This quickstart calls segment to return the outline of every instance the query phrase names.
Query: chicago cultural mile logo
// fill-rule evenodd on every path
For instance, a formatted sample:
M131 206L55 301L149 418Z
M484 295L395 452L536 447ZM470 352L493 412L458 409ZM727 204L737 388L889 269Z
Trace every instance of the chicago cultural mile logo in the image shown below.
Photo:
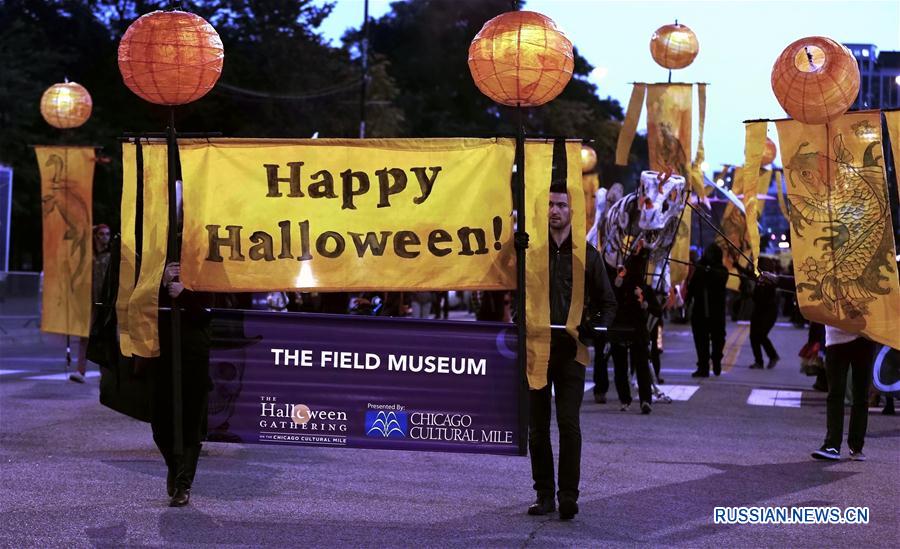
M365 425L366 431L366 435L370 437L397 438L405 438L407 429L407 412L384 411L367 411Z

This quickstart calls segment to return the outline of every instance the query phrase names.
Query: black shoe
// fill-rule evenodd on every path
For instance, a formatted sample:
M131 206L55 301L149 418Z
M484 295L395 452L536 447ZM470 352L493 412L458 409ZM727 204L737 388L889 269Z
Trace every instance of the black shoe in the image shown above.
M781 357L775 357L770 359L767 365L767 369L771 369L775 367L779 361Z
M599 393L595 393L594 396L595 403L602 404L603 404L607 403L607 399L605 394Z
M651 405L649 402L642 402L640 408L641 406L641 413L644 415L650 414L652 410Z
M571 520L578 513L579 509L576 501L568 499L560 500L559 509L560 520Z
M703 372L698 369L694 372L691 375L692 378L708 378L709 376L709 372Z
M823 392L827 392L828 390L827 385L823 384L817 383L812 384L812 388L817 391Z
M747 367L750 369L763 369L764 367L762 363L758 362L755 362Z
M840 451L836 448L823 446L818 450L812 452L811 456L815 459L836 461L840 460Z
M665 380L663 378L659 377L657 379L658 384L665 384Z
M175 489L175 492L169 504L170 507L182 507L188 505L190 498L190 488L185 488L179 487Z
M541 497L539 496L535 502L528 508L527 513L528 515L537 516L542 516L553 512L556 510L555 501L552 496L546 497Z
M720 376L722 370L721 368L721 364L714 364L713 367L713 372L715 376Z

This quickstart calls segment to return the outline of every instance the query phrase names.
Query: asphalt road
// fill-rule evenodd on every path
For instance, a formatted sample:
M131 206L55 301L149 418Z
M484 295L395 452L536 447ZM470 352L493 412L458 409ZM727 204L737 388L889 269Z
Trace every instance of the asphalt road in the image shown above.
M689 377L695 359L686 327L671 326L665 337L664 373L669 394L688 399L656 404L650 416L620 412L617 404L595 405L587 392L581 416L584 435L581 512L572 522L524 514L533 497L528 458L515 457L210 443L205 445L189 508L167 508L164 465L153 444L148 425L117 414L99 404L97 378L82 386L61 379L34 379L63 372L64 343L60 337L33 334L3 339L0 357L0 547L374 546L435 547L683 546L690 547L832 546L897 547L900 533L900 417L870 413L865 462L823 463L810 459L809 452L820 445L825 429L824 394L809 390L812 380L799 374L796 352L805 340L805 332L779 325L773 337L784 359L774 370L748 370L751 359L745 325L730 325L724 376L697 382ZM868 525L714 525L713 509L718 506L857 506L870 508Z

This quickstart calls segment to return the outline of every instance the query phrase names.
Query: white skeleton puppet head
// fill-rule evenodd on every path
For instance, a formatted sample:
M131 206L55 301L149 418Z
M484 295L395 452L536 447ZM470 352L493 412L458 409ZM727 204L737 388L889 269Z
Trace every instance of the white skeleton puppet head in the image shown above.
M676 235L682 211L685 206L685 180L682 176L665 174L653 171L644 171L641 175L641 182L638 190L639 218L638 222L645 245L650 251L652 261L662 260L668 252Z

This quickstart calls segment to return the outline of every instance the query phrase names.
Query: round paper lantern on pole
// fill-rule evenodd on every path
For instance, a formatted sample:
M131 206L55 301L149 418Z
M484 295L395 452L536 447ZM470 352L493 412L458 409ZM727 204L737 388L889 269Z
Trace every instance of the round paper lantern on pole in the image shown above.
M597 163L597 155L595 151L592 147L582 145L581 154L582 172L585 173L589 172L595 168Z
M40 103L40 112L47 123L59 129L69 129L81 126L89 119L92 111L92 98L86 89L78 83L66 81L62 83L58 83L51 86L43 93Z
M767 138L761 162L761 166L765 166L770 164L774 161L777 154L777 148L775 143L771 139Z
M824 124L845 113L854 102L859 92L860 76L857 61L845 46L826 37L814 36L797 40L785 48L774 64L771 76L771 86L779 103L789 116L806 124Z
M665 25L655 31L651 37L650 44L651 55L658 64L667 69L680 69L688 66L694 61L699 51L699 42L694 32L688 26L677 23Z
M496 102L509 106L533 107L549 102L560 94L571 78L574 67L574 53L572 43L557 27L551 19L539 13L526 11L516 11L502 14L488 21L471 42L468 59L469 68L475 83L479 90Z
M130 25L121 40L118 51L118 65L126 86L139 96L149 102L162 105L179 105L189 103L202 97L211 90L221 75L224 57L223 44L217 32L206 20L195 14L176 10L172 11L154 11L139 18Z

